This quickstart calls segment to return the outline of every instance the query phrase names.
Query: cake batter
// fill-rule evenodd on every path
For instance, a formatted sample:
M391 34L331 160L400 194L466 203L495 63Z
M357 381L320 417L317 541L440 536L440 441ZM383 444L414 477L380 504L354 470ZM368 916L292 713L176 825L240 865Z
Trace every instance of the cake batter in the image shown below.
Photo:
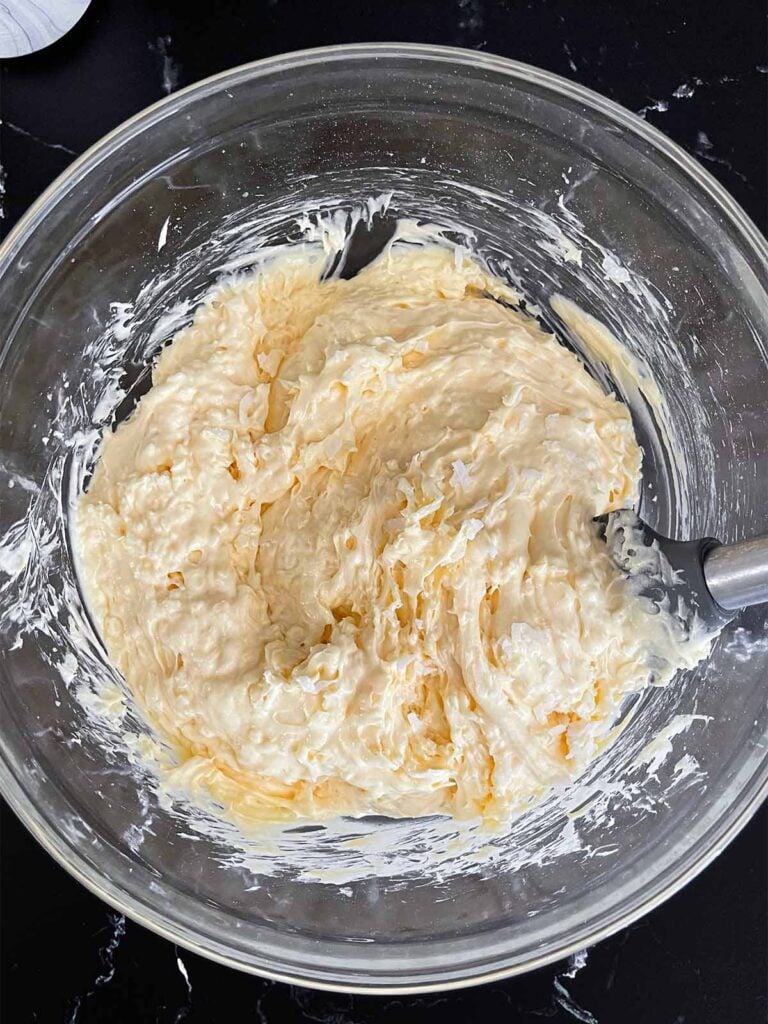
M435 245L392 248L351 280L321 280L324 259L304 246L221 288L156 361L152 388L128 420L105 438L95 473L78 511L79 548L86 592L109 653L146 715L178 754L174 782L214 797L239 822L374 813L399 816L438 813L502 822L541 797L552 784L578 776L602 748L625 695L667 678L702 653L670 642L669 624L634 594L597 536L592 517L636 501L642 458L626 406L603 392L577 359L532 319L510 307L511 293L468 257Z

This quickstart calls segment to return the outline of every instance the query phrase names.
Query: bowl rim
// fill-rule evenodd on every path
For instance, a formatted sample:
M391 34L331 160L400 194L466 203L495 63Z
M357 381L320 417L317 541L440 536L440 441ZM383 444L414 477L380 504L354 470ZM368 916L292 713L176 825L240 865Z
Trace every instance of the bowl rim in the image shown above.
M372 61L389 58L431 60L444 65L480 67L506 76L511 80L542 87L557 98L579 101L590 112L598 112L648 144L704 193L726 219L768 278L768 242L749 216L718 181L684 149L638 115L594 91L552 72L503 56L456 47L417 43L382 42L341 44L305 49L263 58L219 72L168 95L119 124L76 158L46 189L13 226L0 245L0 275L10 271L17 247L40 223L59 199L105 156L149 126L176 112L191 100L221 91L225 87L290 68L303 68L353 58ZM503 979L551 964L596 943L626 927L673 895L705 868L743 828L768 795L768 754L758 765L720 820L706 831L697 850L679 862L677 870L654 879L649 897L637 893L630 908L612 917L600 928L588 927L576 939L518 963L507 964L457 978L397 984L328 981L253 965L198 941L196 933L179 920L172 922L148 900L141 904L96 869L63 836L49 827L41 813L29 802L5 755L4 744L0 744L0 792L16 815L46 851L79 882L114 909L183 948L228 966L274 980L329 991L392 995L454 990Z

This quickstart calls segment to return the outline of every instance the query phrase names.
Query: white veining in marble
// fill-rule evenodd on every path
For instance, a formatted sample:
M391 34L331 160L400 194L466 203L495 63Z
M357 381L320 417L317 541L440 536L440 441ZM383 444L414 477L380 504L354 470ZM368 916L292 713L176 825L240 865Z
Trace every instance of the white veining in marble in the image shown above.
M4 0L0 5L0 58L9 58L29 54L45 48L64 36L80 19L90 4L91 0Z
M77 150L60 143L48 141L34 134L26 129L7 120L0 120L0 125L4 125L7 129L15 134L22 136L46 148L63 152L72 156L79 155ZM0 3L0 16L2 11L2 3Z
M72 1003L65 1024L80 1024L80 1012L84 1006L98 990L107 985L113 980L116 969L115 959L118 949L126 931L126 919L124 915L110 910L107 914L107 924L105 930L107 937L98 950L101 970L89 989L81 996L77 996Z
M584 949L576 952L569 958L567 969L556 974L553 980L553 1004L567 1014L569 1018L585 1024L599 1024L598 1020L593 1013L582 1006L575 1000L564 984L565 979L573 979L587 964L589 949Z
M705 131L698 130L694 150L694 154L700 159L719 164L727 168L734 175L744 182L748 182L747 176L734 168L730 160L718 155L713 152L714 146Z
M160 58L161 87L164 94L168 95L179 86L180 67L170 54L172 39L170 35L164 35L149 43L149 50Z
M180 1024L191 1013L193 992L188 970L186 965L182 958L180 950L178 946L174 944L173 949L178 971L183 980L185 988L185 994L183 1003L176 1012L174 1020L174 1024Z

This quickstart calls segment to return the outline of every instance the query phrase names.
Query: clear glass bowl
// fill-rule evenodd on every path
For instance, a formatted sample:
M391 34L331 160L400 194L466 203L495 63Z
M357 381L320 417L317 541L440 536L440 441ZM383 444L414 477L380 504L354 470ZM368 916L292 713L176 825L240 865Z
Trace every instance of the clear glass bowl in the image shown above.
M258 247L299 238L301 211L344 209L390 190L393 211L438 222L521 285L548 323L579 346L547 301L559 291L607 324L656 379L661 396L655 410L626 390L646 452L644 510L664 530L734 539L768 529L768 248L745 214L700 166L653 128L604 98L548 73L485 54L423 46L363 45L312 51L256 62L179 92L127 122L74 163L29 211L0 248L1 611L0 780L5 798L44 846L83 883L126 914L190 949L237 967L305 985L374 992L446 988L519 972L566 955L622 927L678 889L720 851L759 805L768 781L765 609L752 609L725 631L708 662L665 689L643 693L618 741L577 784L552 795L496 837L448 822L367 820L245 837L207 812L164 797L135 754L144 725L132 708L118 725L94 691L114 680L81 606L68 537L67 496L83 482L97 430L125 390L136 398L152 355L224 268L251 265ZM592 361L607 386L625 387ZM175 303L176 317L158 319Z

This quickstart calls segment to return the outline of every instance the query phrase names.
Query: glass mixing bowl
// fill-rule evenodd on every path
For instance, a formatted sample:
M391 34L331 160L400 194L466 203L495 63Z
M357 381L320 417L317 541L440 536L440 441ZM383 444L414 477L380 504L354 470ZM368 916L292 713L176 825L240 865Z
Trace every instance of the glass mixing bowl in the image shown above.
M377 208L442 225L446 237L469 245L498 272L516 282L547 324L584 353L594 372L629 401L646 454L643 510L662 531L735 540L768 527L768 248L753 224L708 173L655 129L604 98L548 73L485 54L423 46L363 45L312 51L256 62L183 90L128 121L73 164L17 224L0 250L1 609L0 782L9 804L49 852L105 901L177 943L233 966L305 985L375 992L446 988L519 972L564 956L624 926L678 889L722 849L758 806L768 782L767 635L765 608L747 611L721 635L707 663L637 700L617 741L576 784L553 793L498 836L440 819L343 821L249 835L164 791L141 755L152 751L142 720L120 689L82 607L68 533L69 499L86 478L98 432L119 404L122 416L146 385L149 360L219 274L255 265L266 248L306 236L322 212L344 220ZM634 390L593 357L573 316L548 301L559 292L607 325L658 389Z

